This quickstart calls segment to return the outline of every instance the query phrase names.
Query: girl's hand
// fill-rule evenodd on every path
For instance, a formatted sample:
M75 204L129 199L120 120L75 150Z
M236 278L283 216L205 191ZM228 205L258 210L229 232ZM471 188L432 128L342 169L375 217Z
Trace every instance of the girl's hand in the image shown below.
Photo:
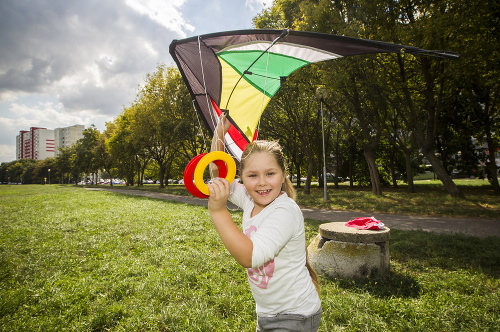
M224 137L225 133L227 133L231 125L230 121L227 119L225 114L223 112L220 116L219 121L216 130L217 134L218 132L219 137Z
M208 207L211 212L216 212L226 210L226 206L227 202L230 192L230 185L228 181L224 178L215 178L212 183L207 185L209 190Z

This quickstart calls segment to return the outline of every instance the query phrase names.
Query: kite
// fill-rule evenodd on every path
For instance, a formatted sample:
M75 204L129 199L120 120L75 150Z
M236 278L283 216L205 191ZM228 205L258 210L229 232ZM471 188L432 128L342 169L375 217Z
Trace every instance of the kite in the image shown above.
M407 53L415 55L427 55L445 58L459 58L457 53L442 51L431 51L409 46L377 41L328 34L287 30L264 30L254 29L223 32L201 35L171 42L169 51L177 65L192 97L194 105L212 134L217 124L218 117L224 111L232 126L224 138L226 146L232 156L239 160L246 145L256 139L260 116L271 99L290 74L309 64L356 55L383 53Z

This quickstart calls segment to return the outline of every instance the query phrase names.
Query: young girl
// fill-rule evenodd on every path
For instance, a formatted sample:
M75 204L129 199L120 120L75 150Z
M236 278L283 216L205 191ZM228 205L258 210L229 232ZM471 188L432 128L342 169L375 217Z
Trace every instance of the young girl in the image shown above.
M208 186L210 195L208 205L210 216L225 246L238 263L247 268L248 280L257 308L257 331L318 331L322 312L316 273L309 265L307 258L304 223L302 213L295 201L295 191L287 175L286 164L278 142L257 141L247 145L241 159L241 184L237 179L231 184L223 178L217 178ZM243 209L243 233L234 223L226 207L227 199ZM223 150L223 144L221 140L230 125L222 116L215 132L212 150Z

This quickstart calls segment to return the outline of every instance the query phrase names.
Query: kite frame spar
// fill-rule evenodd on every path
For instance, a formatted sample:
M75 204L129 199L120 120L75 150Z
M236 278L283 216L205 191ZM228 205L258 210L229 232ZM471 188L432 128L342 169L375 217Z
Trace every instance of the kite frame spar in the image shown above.
M363 39L320 33L289 30L263 30L253 29L221 32L202 35L179 40L173 40L168 51L176 63L191 95L197 112L203 115L203 119L212 134L217 124L218 116L223 112L227 113L232 126L225 138L227 148L238 161L245 145L256 138L258 121L267 104L286 77L296 70L310 63L324 61L346 56L381 53L403 53L432 56L449 59L456 59L460 56L455 52L425 50L416 47ZM307 59L290 70L275 77L279 84L272 89L267 87L269 56L266 62L257 63L265 53L282 55L284 59L293 58L289 54ZM249 82L259 76L252 72L260 69L266 83L260 89L263 100L257 107L256 97L253 98L253 104L234 97L233 93L239 84L250 86ZM253 47L255 57L234 74L231 80L227 80L221 76L236 66L226 63L218 56L239 50L246 52ZM260 111L252 115L250 130L245 130L238 120L248 112L244 107L254 110L258 107Z

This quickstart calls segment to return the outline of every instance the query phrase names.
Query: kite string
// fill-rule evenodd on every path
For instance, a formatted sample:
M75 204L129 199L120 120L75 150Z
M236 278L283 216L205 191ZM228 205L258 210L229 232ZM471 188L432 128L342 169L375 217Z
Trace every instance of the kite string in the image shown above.
M217 123L214 119L214 110L212 105L208 98L208 95L206 86L206 82L204 72L204 67L202 58L201 47L201 39L198 35L198 47L199 51L200 63L202 74L203 86L205 94L205 97L210 116L211 121L214 128L216 142L215 146L217 147L219 144L219 142L222 142L223 150L225 153L226 149L224 142L224 137L219 137L219 134L217 128L221 121L225 113L222 113L217 119ZM195 107L195 112L197 115L198 122L200 130L202 133L202 135L205 146L207 153L207 146L205 142L205 138L202 131L201 126L200 120ZM210 171L211 178L213 178L212 172ZM193 106L195 106L194 101L193 99ZM222 125L223 127L223 122ZM212 144L213 146L213 141Z
M208 95L206 86L206 82L204 72L204 67L202 58L201 45L201 39L199 35L198 37L198 46L200 61L201 70L202 74L203 86L204 89L206 102L212 124L212 125L215 129L216 125L216 122L214 118L214 111L210 101L209 102Z
M193 108L197 118L198 124L199 134L201 134L203 141L205 149L205 153L206 151L208 154L208 150L207 145L205 140L205 136L202 129L201 124L198 113L195 106L195 101L193 98L192 102L193 104Z

